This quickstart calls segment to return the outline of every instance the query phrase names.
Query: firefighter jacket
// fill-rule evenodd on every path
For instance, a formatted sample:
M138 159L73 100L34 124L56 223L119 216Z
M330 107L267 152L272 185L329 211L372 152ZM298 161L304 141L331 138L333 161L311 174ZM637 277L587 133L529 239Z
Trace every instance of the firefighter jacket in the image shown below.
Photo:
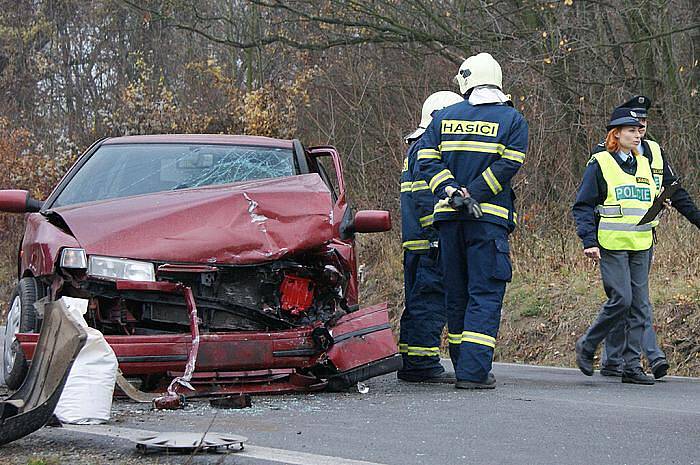
M428 251L431 243L437 242L437 233L432 226L433 218L433 195L425 181L420 178L416 164L416 159L418 148L418 142L414 142L409 148L403 163L403 168L401 176L401 191L400 195L402 226L402 245L404 249L419 253Z
M463 211L458 211L440 202L434 208L434 221L455 220L486 221L506 227L510 231L514 230L517 220L514 202L515 198L510 181L523 164L528 143L528 125L524 118L517 110L506 104L489 104L473 105L466 101L448 107L437 113L419 142L417 162L421 176L438 199L446 199L445 187L466 187L472 197L481 204L484 215L481 219L476 220Z
M668 158L657 142L645 138L642 142L643 155L649 160L657 189L663 186L668 186L680 180L672 168ZM670 198L673 207L693 224L700 229L700 209L696 206L689 193L681 186ZM591 152L592 155L599 152L606 151L604 141L594 146ZM604 184L601 173L599 173L598 184Z

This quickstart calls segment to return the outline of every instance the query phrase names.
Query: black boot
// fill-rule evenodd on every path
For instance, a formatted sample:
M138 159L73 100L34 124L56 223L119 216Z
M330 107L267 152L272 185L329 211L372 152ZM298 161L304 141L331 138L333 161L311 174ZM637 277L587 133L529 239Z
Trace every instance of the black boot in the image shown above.
M622 375L622 369L617 366L602 366L600 369L600 373L602 376L615 377L621 377Z
M662 357L657 359L651 363L651 370L655 379L659 379L667 375L669 367L670 367L668 362L666 358Z
M481 382L475 382L464 380L457 380L455 384L455 388L460 389L495 389L496 385L496 379L494 375L490 372L487 376L485 380Z
M396 374L398 379L406 382L419 383L449 384L457 382L454 372L450 371L450 372L445 371L436 375L424 376L416 375L409 372L411 371L405 372L400 371Z
M592 376L594 372L593 363L593 355L586 352L583 347L583 336L577 340L575 345L576 357L576 362L581 372L587 376Z
M641 368L636 368L636 369L623 371L622 378L622 383L638 384L643 385L653 385L655 382L653 378L649 376L647 376Z

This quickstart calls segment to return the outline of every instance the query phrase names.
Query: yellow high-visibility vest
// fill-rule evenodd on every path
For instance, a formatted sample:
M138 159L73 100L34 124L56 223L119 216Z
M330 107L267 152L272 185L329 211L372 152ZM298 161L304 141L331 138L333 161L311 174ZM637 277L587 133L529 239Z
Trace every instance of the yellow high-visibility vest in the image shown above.
M651 206L658 192L652 174L651 168L647 159L639 154L635 156L637 167L635 175L625 173L610 152L601 152L593 155L598 162L607 185L607 196L603 205L597 206L596 210L600 220L598 226L598 242L601 247L608 250L624 250L637 251L649 249L652 245L653 235L652 230L655 223L649 223L641 225L636 225Z
M651 151L651 169L652 173L656 186L658 192L663 184L663 158L660 146L656 141L646 140L647 143Z

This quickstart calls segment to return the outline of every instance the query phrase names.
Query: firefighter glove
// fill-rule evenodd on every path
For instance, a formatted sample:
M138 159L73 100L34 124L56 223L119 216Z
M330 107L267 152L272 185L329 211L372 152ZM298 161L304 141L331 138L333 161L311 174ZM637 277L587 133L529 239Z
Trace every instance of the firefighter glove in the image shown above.
M457 210L464 210L471 216L477 219L482 217L483 213L480 204L470 196L465 197L461 195L460 191L456 191L453 196L449 198L449 203L451 207Z

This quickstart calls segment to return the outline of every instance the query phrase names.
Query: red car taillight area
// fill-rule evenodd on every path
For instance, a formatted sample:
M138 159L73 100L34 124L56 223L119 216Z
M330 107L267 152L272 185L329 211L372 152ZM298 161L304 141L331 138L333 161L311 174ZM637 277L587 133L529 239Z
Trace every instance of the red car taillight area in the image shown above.
M312 280L307 278L286 274L284 277L280 287L280 301L282 310L296 316L303 312L307 311L313 303L315 285Z

